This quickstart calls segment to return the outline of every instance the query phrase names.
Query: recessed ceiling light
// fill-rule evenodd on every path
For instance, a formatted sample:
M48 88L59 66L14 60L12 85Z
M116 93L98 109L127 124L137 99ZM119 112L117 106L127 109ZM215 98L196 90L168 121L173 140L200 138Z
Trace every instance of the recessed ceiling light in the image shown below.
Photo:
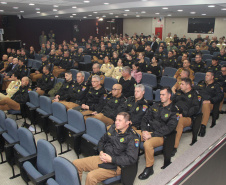
M40 8L35 8L35 10L40 10Z
M113 15L113 13L110 13L108 14Z
M56 18L60 16L56 15L55 18L56 16Z
M13 7L13 9L18 9L18 7Z
M184 10L177 10L178 12L182 12Z
M196 14L196 12L190 12L190 14Z
M87 18L85 15L83 18Z
M126 10L123 11L127 11L127 12L131 10L126 9Z
M104 15L101 17L106 17L106 15Z
M120 16L115 16L115 18L118 18Z
M28 5L33 6L36 4L31 3Z
M109 3L104 3L105 5L109 5Z
M1 2L1 4L7 4L7 2Z
M142 14L145 14L147 12L145 11L141 11Z
M100 18L99 21L103 21L103 18Z
M140 16L141 15L137 15L135 16L139 18Z
M158 15L159 14L161 13L154 13Z
M127 14L123 14L123 16L127 16Z
M168 7L164 7L161 9L168 9Z
M56 8L60 6L56 5L53 5L53 7L57 7Z
M53 9L53 11L59 11L57 9Z
M170 14L166 15L169 16L173 16Z
M0 12L4 12L4 10L0 10Z
M77 14L72 14L74 16Z
M90 3L90 1L84 1L84 3Z
M215 7L215 5L209 5L208 7L213 8L211 7Z
M222 8L221 10L226 10L226 8Z
M70 16L70 18L73 18L73 16Z
M21 11L19 12L24 13L24 11Z
M71 8L75 8L74 9L78 7L74 6Z
M35 12L39 14L41 12Z
M201 14L201 15L205 16L207 14Z
M87 16L91 16L93 15L89 15Z
M140 1L146 2L148 0L142 0Z
M99 19L99 17L96 17L96 19Z
M97 13L99 12L92 12L96 14Z

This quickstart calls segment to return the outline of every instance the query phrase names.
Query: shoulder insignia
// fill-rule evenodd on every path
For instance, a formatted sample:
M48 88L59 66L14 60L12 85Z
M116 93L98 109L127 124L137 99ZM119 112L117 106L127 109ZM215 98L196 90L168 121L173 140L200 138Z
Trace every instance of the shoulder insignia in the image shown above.
M72 85L72 88L74 88L74 85Z
M80 90L79 88L77 92L80 92Z
M135 139L134 142L135 140L135 147L137 147L138 149L139 145L139 139Z
M51 77L51 81L55 80L54 79L54 77Z
M121 143L124 142L124 138L121 138L120 141Z
M104 98L102 99L106 99L107 95L108 94L104 94Z
M167 114L165 114L165 118L166 118L170 115Z
M201 101L201 96L198 96L198 101Z
M213 86L210 88L213 89L215 87Z
M69 85L67 85L66 88L69 88Z
M82 89L83 92L86 88L86 86L83 86Z
M118 103L118 100L116 98L115 103Z
M111 136L111 133L110 132L106 133L110 136Z
M190 95L189 93L188 98L191 98L191 94Z
M139 111L139 107L138 108L137 106L136 111Z
M98 92L96 92L96 95L98 95Z
M178 121L180 117L179 118L179 113L176 113L177 121Z
M148 107L145 105L143 105L143 107L142 111L146 112L144 111L146 111Z
M158 112L158 109L153 108L151 109L155 112Z
M131 104L127 104L127 106L132 107L132 105Z

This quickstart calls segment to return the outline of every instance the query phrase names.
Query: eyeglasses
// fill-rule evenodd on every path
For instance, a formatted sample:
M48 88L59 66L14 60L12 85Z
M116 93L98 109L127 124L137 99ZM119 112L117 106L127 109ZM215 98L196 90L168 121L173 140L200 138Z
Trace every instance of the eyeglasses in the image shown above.
M116 88L112 89L112 91L115 90L113 91L119 90L121 89L114 89Z
M91 81L91 83L95 83L99 81Z

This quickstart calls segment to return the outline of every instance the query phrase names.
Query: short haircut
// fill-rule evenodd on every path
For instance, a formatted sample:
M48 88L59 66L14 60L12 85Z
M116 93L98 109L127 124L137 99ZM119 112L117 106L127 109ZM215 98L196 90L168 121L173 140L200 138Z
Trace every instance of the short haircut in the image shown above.
M42 55L41 59L42 58L47 58L47 56L46 55Z
M92 78L95 78L99 81L101 81L101 79L99 75L93 75Z
M85 73L82 71L80 71L76 74L81 73L82 76L85 77Z
M135 86L135 88L139 88L143 91L145 92L145 88L143 84L139 84Z
M192 82L190 78L183 78L180 80L185 82L185 83L190 85L191 86L192 86Z
M131 74L131 68L128 66L126 66L122 68L122 71L126 72L130 74Z
M67 74L65 73L72 75L71 70L70 72L69 70L64 73Z
M221 68L226 67L226 64L223 64L221 67Z
M93 66L96 65L100 70L100 64L98 63L94 63Z
M211 76L215 76L213 71L211 70L209 70L205 73L209 72L213 75Z
M171 94L172 96L172 91L170 87L169 86L165 86L161 88L160 91L165 90L167 90L168 94Z
M20 59L18 60L24 63L25 62L24 59L20 58L22 59Z
M171 50L169 51L168 52L168 53L172 53L173 55L173 51Z
M120 115L124 117L125 121L130 121L130 114L126 112L121 112L116 115Z
M16 72L12 75L14 75L14 77L18 78L20 74L19 72Z
M187 69L183 69L183 72L184 70L189 78L190 75L190 71Z
M44 67L43 65L43 69L45 67L46 70L50 71L50 66L49 65L45 65Z

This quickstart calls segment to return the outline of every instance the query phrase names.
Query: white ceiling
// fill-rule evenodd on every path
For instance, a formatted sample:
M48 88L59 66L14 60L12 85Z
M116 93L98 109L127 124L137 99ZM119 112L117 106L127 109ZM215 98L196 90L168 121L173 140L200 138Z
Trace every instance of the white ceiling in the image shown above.
M169 16L174 17L226 17L226 0L190 0L185 3L180 0L89 0L89 4L82 0L4 0L0 1L0 15L20 15L26 18L51 19L96 19L96 17L111 18L133 18L138 17L142 18L147 17L165 17ZM215 5L215 7L207 7L210 5ZM31 3L36 5L28 5ZM165 7L169 9L161 9ZM55 4L59 7L54 7ZM12 8L17 6L17 9ZM191 12L196 12L192 15ZM106 5L104 3L110 3ZM75 6L77 8L71 8ZM180 12L178 10L184 10ZM35 9L39 8L39 10ZM52 10L56 9L56 11Z

